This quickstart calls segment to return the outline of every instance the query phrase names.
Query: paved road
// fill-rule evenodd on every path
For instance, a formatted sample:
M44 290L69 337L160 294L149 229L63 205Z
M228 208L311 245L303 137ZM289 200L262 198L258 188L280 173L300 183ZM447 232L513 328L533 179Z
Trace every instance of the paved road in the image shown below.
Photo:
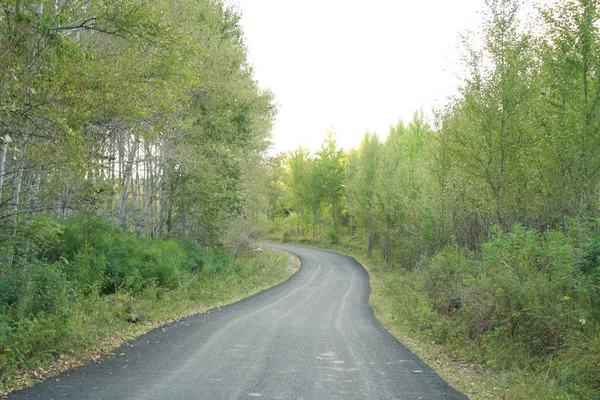
M298 254L302 262L301 270L284 284L233 305L192 317L151 332L119 348L113 356L62 375L45 383L11 395L10 399L231 399L467 399L448 385L426 365L391 336L376 320L368 304L369 286L367 273L354 259L330 252L285 245L271 245Z

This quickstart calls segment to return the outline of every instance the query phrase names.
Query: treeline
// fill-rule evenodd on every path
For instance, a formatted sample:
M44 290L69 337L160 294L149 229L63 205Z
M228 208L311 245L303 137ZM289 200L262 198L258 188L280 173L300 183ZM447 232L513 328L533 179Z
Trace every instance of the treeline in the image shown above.
M334 138L330 132L321 149L313 154L307 149L296 149L277 164L286 175L287 194L280 188L279 199L287 195L284 208L272 210L279 213L293 211L299 220L296 226L326 232L330 227L367 230L371 248L376 242L388 256L392 253L412 266L424 250L428 255L450 243L456 243L476 252L482 240L490 239L493 225L507 230L516 223L543 231L554 228L568 230L571 217L581 222L593 220L600 215L600 38L598 30L599 9L595 1L564 1L549 9L542 9L536 23L524 28L517 19L518 1L488 1L480 48L467 41L464 70L466 74L458 94L438 113L434 128L418 112L409 124L402 122L391 128L385 140L367 132L358 149L344 153L336 147ZM412 249L405 238L419 238L419 249Z
M246 211L260 207L260 196L252 185L264 167L263 154L267 148L275 110L271 94L258 88L248 64L238 13L217 0L0 0L0 394L77 362L109 350L118 340L195 310L249 293L249 288L263 288L287 278L286 264L275 256L246 253L243 261L232 260L256 233Z
M11 0L0 2L0 239L17 236L37 214L49 214L61 219L77 213L107 217L125 230L154 237L175 236L192 237L205 247L223 244L230 220L241 213L244 202L244 171L251 171L268 144L274 109L271 95L258 88L248 64L238 14L218 1L168 1L120 0L98 1Z
M369 256L381 256L386 264L386 292L399 319L462 352L467 357L501 368L544 370L547 378L557 378L556 393L584 398L600 394L598 333L600 329L600 10L597 0L560 1L550 8L543 8L525 25L519 18L519 0L488 0L486 4L480 40L465 39L464 78L457 94L437 114L433 126L418 112L410 122L394 125L385 139L367 132L358 150L339 151L330 132L320 150L314 153L302 148L273 160L270 207L264 211L272 219L271 232L285 240L322 236L330 242L358 243ZM551 396L549 386L527 395Z

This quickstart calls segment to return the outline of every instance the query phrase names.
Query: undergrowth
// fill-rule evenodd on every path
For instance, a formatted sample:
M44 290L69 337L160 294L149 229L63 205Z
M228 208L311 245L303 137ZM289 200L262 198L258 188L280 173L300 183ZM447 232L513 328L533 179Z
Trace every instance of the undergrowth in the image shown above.
M107 221L97 218L76 218L63 224L51 218L39 217L29 222L29 229L18 238L5 237L0 244L0 394L34 383L37 378L42 378L104 353L119 343L172 320L240 299L283 281L293 273L287 255L269 250L249 251L235 260L226 252L201 250L194 242L171 239L150 239L123 232Z
M485 366L490 373L485 389L470 391L470 395L481 398L591 399L600 397L600 233L597 223L581 224L574 221L569 232L551 231L543 233L517 225L507 232L496 229L490 242L482 244L480 254L473 254L457 246L449 246L429 258L422 258L416 265L404 266L385 263L376 255L367 259L363 241L359 238L339 237L334 243L329 236L317 239L300 239L303 243L342 251L353 255L368 264L372 279L371 303L377 315L392 326L423 343L440 345L463 362Z

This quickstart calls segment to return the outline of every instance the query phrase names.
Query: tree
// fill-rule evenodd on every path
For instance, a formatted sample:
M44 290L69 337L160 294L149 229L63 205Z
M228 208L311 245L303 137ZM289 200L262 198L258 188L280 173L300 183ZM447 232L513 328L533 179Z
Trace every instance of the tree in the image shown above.
M322 175L323 183L331 217L331 225L335 230L339 218L341 198L343 193L345 173L344 175L343 154L342 150L337 148L334 132L331 129L327 132L325 140L317 154L318 160L318 166Z
M287 184L291 190L293 199L296 220L295 225L295 230L296 240L299 236L300 221L299 219L303 212L303 193L308 190L310 173L309 168L309 157L310 153L308 149L303 149L301 146L297 149L289 153L288 160L288 177Z
M367 254L371 256L374 243L375 243L376 231L374 211L375 189L374 184L377 180L380 163L381 151L381 145L377 135L366 132L362 142L358 151L356 162L352 165L355 169L352 179L348 181L349 198L350 196L349 204L352 214L356 219L358 225L367 231Z
M265 151L275 111L271 94L258 88L246 59L246 51L237 13L216 0L180 1L177 8L167 1L116 0L84 2L22 0L1 2L0 29L0 172L0 228L15 235L22 220L37 212L51 212L61 219L79 211L93 213L113 219L123 228L140 234L190 236L206 246L215 246L221 243L233 218L242 213L244 167Z
M518 2L513 0L491 0L486 2L487 10L482 51L470 50L468 62L469 74L461 91L461 96L456 99L442 121L445 151L453 161L458 175L463 181L458 185L459 191L456 195L469 203L468 207L476 209L475 226L484 225L474 230L480 232L493 224L508 226L525 215L527 205L523 201L523 195L527 192L527 171L524 167L535 143L534 127L532 127L535 92L531 83L531 60L529 36L519 34L517 20ZM478 237L469 237L469 246L477 246ZM466 229L473 231L474 225L470 224Z
M540 124L544 131L541 151L545 174L543 179L553 204L548 211L558 213L561 223L566 231L568 224L567 216L574 215L582 219L588 216L597 216L600 205L597 200L598 174L600 167L598 156L600 149L600 54L600 37L598 25L600 14L598 2L593 0L565 1L549 9L541 11L546 28L538 38L538 46L543 67L540 79L542 105L539 109Z
M421 249L429 249L431 240L432 218L429 203L435 200L430 197L424 197L428 187L432 185L429 162L431 155L427 150L431 139L431 129L424 119L422 113L415 113L412 121L406 126L401 120L395 127L391 127L387 138L381 149L381 157L379 171L375 185L375 196L374 211L378 229L382 237L384 259L386 263L390 261L392 246L399 252L401 265L406 266L412 265L421 253ZM415 246L414 242L418 236L420 245Z

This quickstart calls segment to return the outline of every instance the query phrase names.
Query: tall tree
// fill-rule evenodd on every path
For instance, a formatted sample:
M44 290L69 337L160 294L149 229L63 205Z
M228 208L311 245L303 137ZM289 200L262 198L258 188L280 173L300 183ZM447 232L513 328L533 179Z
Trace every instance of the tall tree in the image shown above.
M366 230L367 238L367 251L369 256L371 255L375 241L377 229L374 210L375 192L375 187L374 183L376 182L380 165L381 151L381 144L377 135L366 132L358 151L358 159L356 160L355 173L352 179L348 183L351 200L350 204L352 215L357 219L357 224Z
M321 171L323 183L331 218L331 224L335 229L339 217L341 198L343 193L345 174L344 175L343 154L342 150L337 148L334 131L330 129L327 133L325 140L317 154L318 160L318 165Z
M597 195L600 166L599 154L600 150L600 39L598 23L600 19L600 9L598 1L593 0L563 1L542 13L546 28L539 37L540 58L543 66L540 77L543 107L540 107L540 124L544 130L542 151L545 174L544 184L550 189L549 194L553 202L550 212L558 213L563 227L567 228L567 216L575 215L582 219L588 216L597 215L600 206Z
M60 218L81 210L112 218L124 228L142 234L192 236L207 246L220 244L234 216L240 214L244 203L243 188L244 166L265 151L274 113L271 94L258 88L248 64L238 14L217 0L173 1L116 0L87 2L22 0L1 2L0 27L0 176L0 227L15 234L21 221L38 212L53 212Z
M473 208L479 210L477 216L485 228L493 224L508 226L524 215L523 193L527 192L527 172L524 168L535 140L532 124L533 118L533 100L536 96L531 84L531 61L529 36L519 33L517 15L519 2L514 0L488 0L482 50L470 49L468 62L469 74L461 90L461 95L455 102L443 122L446 150L453 160L460 176L467 181L461 185L467 190L457 194L467 200ZM470 245L475 247L479 238L472 238Z
M300 146L299 148L289 153L288 160L288 179L287 183L291 190L293 199L296 220L295 223L295 229L296 239L298 239L300 232L300 218L303 213L303 193L308 191L310 170L309 172L310 153L308 149L304 149Z

